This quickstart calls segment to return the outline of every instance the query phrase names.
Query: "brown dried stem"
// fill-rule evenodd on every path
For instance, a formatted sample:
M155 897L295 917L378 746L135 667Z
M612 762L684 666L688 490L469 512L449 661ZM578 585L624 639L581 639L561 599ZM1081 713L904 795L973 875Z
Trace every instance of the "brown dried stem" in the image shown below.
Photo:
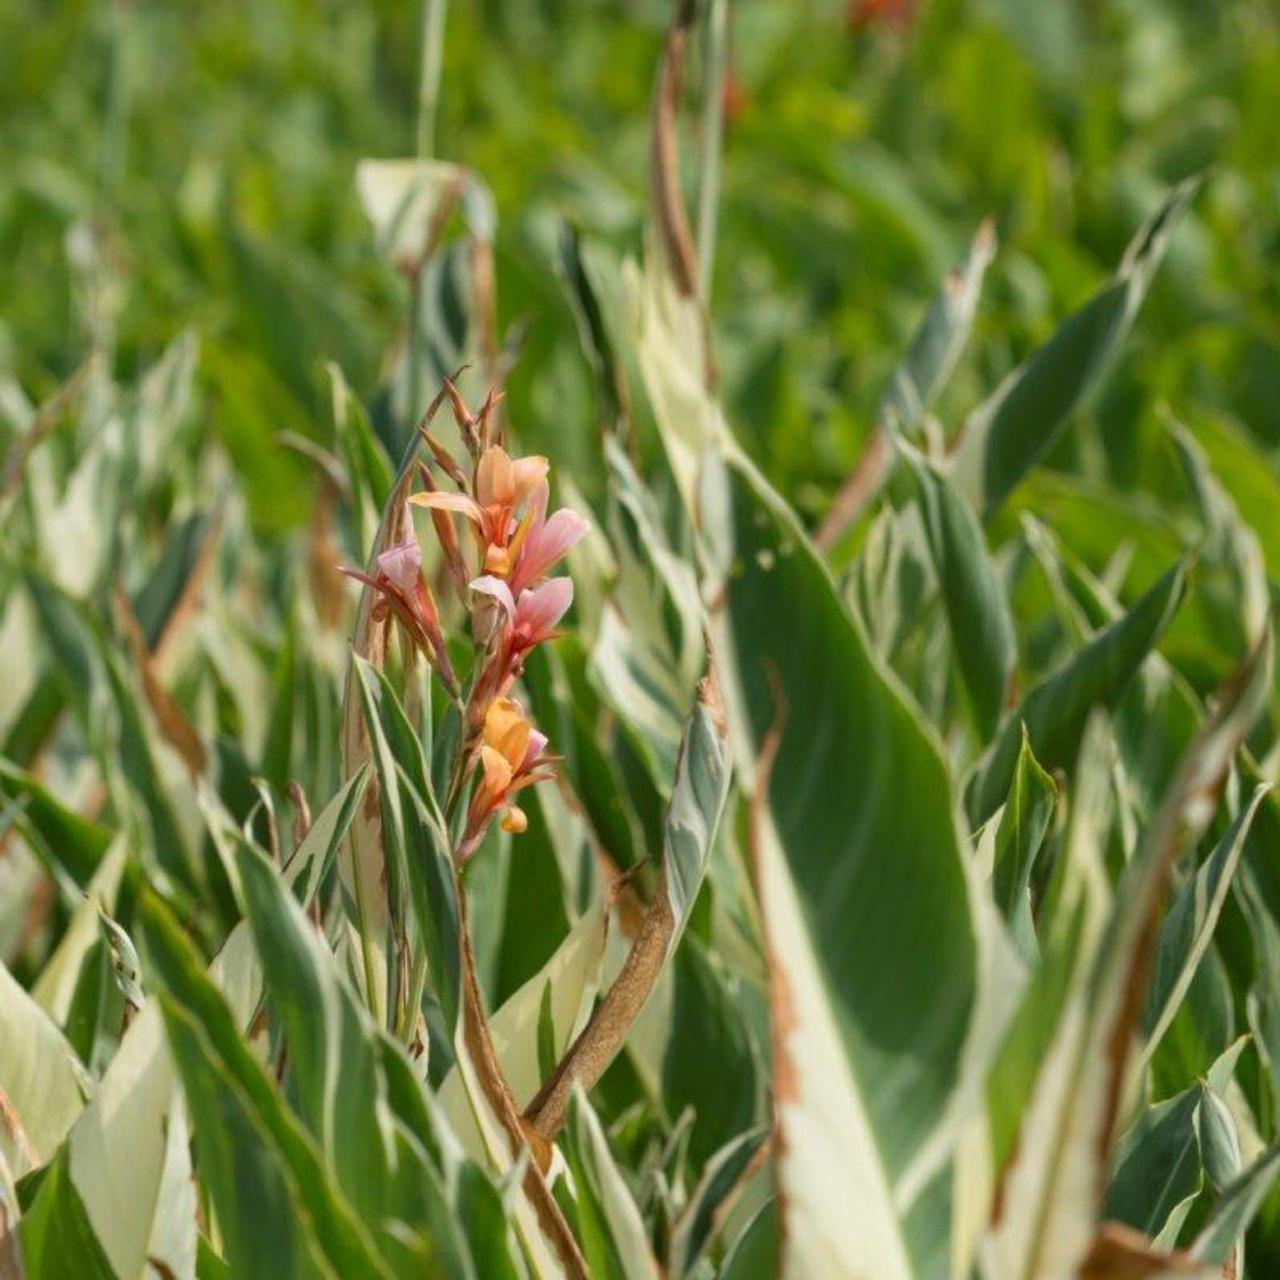
M617 978L570 1049L526 1109L524 1117L545 1139L552 1139L564 1124L569 1099L575 1083L587 1089L593 1086L616 1057L630 1029L644 1007L665 964L675 925L664 874L660 875L655 897L644 917L639 934Z

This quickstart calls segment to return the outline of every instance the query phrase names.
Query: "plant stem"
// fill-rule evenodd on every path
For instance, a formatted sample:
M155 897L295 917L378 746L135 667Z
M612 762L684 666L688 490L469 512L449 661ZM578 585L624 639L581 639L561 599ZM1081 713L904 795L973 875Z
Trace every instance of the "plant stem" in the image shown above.
M447 0L423 0L421 32L421 51L416 146L417 159L424 161L433 157L436 116L439 97ZM410 281L407 338L407 411L411 425L418 415L420 351L422 333L421 314L423 277L429 250L415 263Z
M704 307L709 305L717 225L723 128L724 93L728 64L728 0L712 0L707 22L703 82L702 125L702 158L700 178L697 241L700 291Z
M366 996L368 1007L376 1023L381 1027L383 1019L374 968L370 925L361 885L362 878L358 864L358 852L352 843L352 874L357 920L357 929L360 939L362 966L364 970Z
M421 948L415 957L408 987L408 999L401 1007L395 1034L408 1047L415 1031L426 983L428 964L425 948Z
M423 0L422 35L417 131L417 155L419 159L429 159L433 156L436 114L438 105L447 0Z
M591 1089L618 1054L636 1018L640 1015L666 962L675 927L664 870L639 933L619 973L577 1039L524 1111L524 1119L550 1142L564 1125L574 1083Z

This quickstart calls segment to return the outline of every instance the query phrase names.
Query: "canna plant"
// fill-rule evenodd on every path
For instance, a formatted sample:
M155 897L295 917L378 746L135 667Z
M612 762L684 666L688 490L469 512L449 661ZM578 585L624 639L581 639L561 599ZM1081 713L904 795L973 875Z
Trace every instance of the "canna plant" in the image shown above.
M407 282L411 310L382 391L396 413L441 382L415 430L378 426L335 367L328 442L285 438L319 475L306 541L279 546L254 535L238 477L194 421L196 340L184 337L135 387L115 379L107 313L83 372L14 429L4 477L3 628L16 677L3 691L0 1033L0 1275L32 1277L404 1276L918 1280L1270 1276L1279 1265L1280 845L1269 513L1275 465L1238 430L1167 409L1157 505L1080 475L1067 456L1200 188L1177 185L1134 234L1111 279L982 401L942 420L998 248L987 223L925 312L850 474L801 514L734 431L733 352L722 352L710 298L728 5L679 3L661 52L652 115L652 207L643 261L561 228L556 267L596 392L593 479L562 464L554 428L508 413L494 307L492 202L479 175L440 159L368 162L356 179L380 248ZM702 158L697 235L685 215L678 142L687 55L702 47ZM444 257L470 263L461 334L433 331ZM435 49L444 6L426 4L424 30ZM441 378L445 336L469 363ZM87 491L102 494L101 523L80 519Z

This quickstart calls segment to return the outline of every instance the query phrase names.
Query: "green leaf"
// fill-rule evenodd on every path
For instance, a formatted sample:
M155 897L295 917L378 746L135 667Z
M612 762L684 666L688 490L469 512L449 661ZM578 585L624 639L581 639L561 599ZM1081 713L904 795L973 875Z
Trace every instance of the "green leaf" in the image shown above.
M1016 658L1016 647L1012 619L1004 587L988 552L983 531L972 509L944 473L903 441L898 449L915 481L929 547L951 633L953 647L979 737L984 742L993 737L1008 696Z
M197 1117L196 1140L201 1176L216 1209L226 1259L233 1275L251 1277L303 1277L342 1274L328 1263L318 1241L315 1216L325 1211L322 1204L310 1204L291 1175L288 1162L273 1142L271 1133L258 1114L252 1097L220 1059L198 1018L165 995L161 997L170 1048L190 1106ZM373 1268L367 1274L390 1274Z
M772 1199L759 1210L730 1247L719 1275L721 1280L770 1280L777 1275L782 1243L780 1237L781 1207L776 1199Z
M1223 1264L1233 1249L1237 1248L1246 1229L1280 1174L1280 1143L1269 1148L1224 1191L1192 1247L1193 1257L1218 1265Z
M427 956L430 980L451 1029L456 1027L460 1005L460 957L461 934L453 860L421 752L403 708L385 676L357 656L351 677L357 684L377 775L382 816L380 829L388 865L388 891L404 885Z
M138 1275L158 1242L153 1236L191 1184L172 1152L175 1128L172 1109L181 1102L166 1046L163 1020L156 999L149 999L130 1024L92 1100L77 1119L69 1138L72 1178L94 1229L115 1270L122 1277ZM369 774L362 770L325 806L282 874L286 882L295 886L305 907L316 882L315 864L332 857L333 842L339 841ZM210 975L228 1001L238 1025L246 1030L259 1005L262 992L262 974L247 922L234 928L210 968Z
M1141 1230L1150 1237L1160 1236L1170 1227L1174 1243L1178 1229L1204 1183L1197 1119L1201 1101L1201 1086L1195 1085L1169 1100L1146 1109L1118 1144L1115 1160L1115 1170L1107 1196L1106 1215Z
M566 888L554 845L554 837L538 787L525 791L521 805L528 819L528 826L511 858L506 885L505 917L502 925L497 980L492 992L492 1002L499 1006L542 969L572 926L566 905Z
M662 1064L662 1098L669 1115L677 1116L687 1107L693 1107L694 1119L689 1135L688 1158L691 1173L698 1175L709 1158L727 1142L757 1122L758 1085L755 1058L742 1013L731 993L724 972L697 937L689 935L675 954L671 1031ZM716 1063L716 1071L707 1071L708 1060Z
M663 828L662 877L674 924L667 955L674 954L702 886L714 848L715 836L728 793L730 774L729 750L719 693L712 677L700 686L694 707L687 720Z
M1031 914L1030 881L1037 858L1043 846L1058 799L1058 787L1036 760L1024 725L1012 786L1002 811L995 837L992 886L996 903L1009 925L1023 957L1032 961L1036 953L1035 929Z
M236 854L245 909L264 968L266 987L284 1030L296 1106L349 1201L374 1231L380 1231L383 1218L404 1208L393 1199L394 1132L371 1019L337 969L333 955L272 868L258 852L242 844Z
M716 620L715 642L739 764L752 796L752 841L772 974L783 1254L788 1274L822 1274L833 1260L889 1278L916 1274L898 1189L925 1182L915 1164L951 1106L976 992L977 955L966 856L961 848L946 767L935 742L896 685L880 670L793 514L744 463L733 463L726 476L735 540L723 611Z
M1182 888L1162 922L1151 991L1147 1002L1144 1061L1150 1060L1188 992L1197 969L1210 944L1225 902L1255 814L1270 786L1259 785L1228 832Z
M1142 226L1129 245L1113 281L1063 324L1051 340L1006 379L992 396L969 416L953 459L955 481L974 505L989 518L1019 482L1047 453L1065 429L1073 411L1098 382L1130 328L1173 233L1200 184L1197 178L1175 186L1156 213Z
M545 1078L541 1042L547 1035L543 1013L545 1005L549 1012L551 1065L558 1062L583 1026L597 994L605 940L605 916L599 904L579 919L544 967L508 999L489 1019L490 1034L498 1061L518 1107L524 1108L535 1095ZM468 1154L480 1161L487 1157L482 1133L478 1128L461 1070L453 1067L439 1089L440 1106Z
M951 375L972 329L984 276L996 250L993 225L988 220L980 226L972 241L966 260L948 275L924 316L903 362L895 371L892 381L881 402L880 414L882 423L890 414L908 431L917 425Z
M564 1154L573 1175L575 1194L573 1207L591 1276L603 1280L659 1280L661 1273L654 1257L638 1207L616 1163L604 1131L584 1092L576 1086L570 1100L568 1122L563 1141Z
M673 1228L669 1253L669 1274L677 1280L691 1274L726 1216L769 1136L769 1129L755 1128L734 1137L708 1160L681 1216Z
M1242 1172L1241 1150L1235 1122L1227 1105L1206 1082L1199 1085L1198 1131L1205 1172L1213 1188L1221 1194Z
M1154 925L1174 861L1200 835L1212 816L1213 803L1239 747L1262 706L1272 677L1270 633L1223 690L1219 707L1187 753L1164 802L1125 869L1104 928L1084 930L1074 951L1073 977L1030 1101L1023 1115L1017 1153L1003 1187L1004 1212L991 1233L991 1258L1008 1276L1029 1280L1038 1275L1070 1273L1087 1256L1097 1224L1093 1213L1104 1187L1105 1165L1127 1075L1128 1052L1140 1011L1138 998L1154 938ZM1070 884L1064 877L1060 912Z
M57 1023L65 1025L81 970L86 958L100 939L99 912L113 910L128 857L127 846L123 838L118 838L103 857L87 886L56 949L44 966L31 990L32 996Z
M469 1246L471 1273L478 1280L519 1280L524 1274L517 1260L519 1254L511 1229L506 1206L499 1191L479 1166L465 1162L458 1171L457 1202L458 1227Z
M339 1190L316 1145L286 1107L278 1091L239 1032L233 1012L168 913L152 894L142 899L141 914L148 955L168 994L160 997L166 1032L191 1110L200 1158L227 1244L227 1261L236 1275L312 1275L322 1257L337 1275L391 1276L358 1217Z
M18 1225L25 1271L17 1274L33 1277L73 1276L78 1280L122 1280L112 1268L97 1239L71 1177L69 1153L63 1147L45 1173L40 1185L40 1194Z
M969 785L969 814L977 824L989 818L1004 800L1012 783L1024 731L1037 760L1045 769L1068 768L1074 761L1090 710L1096 705L1113 706L1163 633L1182 598L1186 569L1181 563L1167 572L1123 617L1102 631L1062 666L1029 691L1004 726L982 767L976 772Z
M111 843L112 832L99 824L83 817L67 807L33 776L0 758L0 793L11 798L21 805L18 826L30 834L34 848L43 855L50 870L80 887L88 885Z

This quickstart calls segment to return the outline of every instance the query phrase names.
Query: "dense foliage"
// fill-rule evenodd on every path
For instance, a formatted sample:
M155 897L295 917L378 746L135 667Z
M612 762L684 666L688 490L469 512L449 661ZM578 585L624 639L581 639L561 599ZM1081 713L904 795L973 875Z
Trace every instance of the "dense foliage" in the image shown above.
M0 1277L29 1277L848 1277L852 1280L1216 1277L1280 1274L1280 711L1272 659L1280 388L1277 282L1280 20L1265 2L947 0L776 5L757 0L569 4L173 5L0 0L0 242L10 285L0 303Z

